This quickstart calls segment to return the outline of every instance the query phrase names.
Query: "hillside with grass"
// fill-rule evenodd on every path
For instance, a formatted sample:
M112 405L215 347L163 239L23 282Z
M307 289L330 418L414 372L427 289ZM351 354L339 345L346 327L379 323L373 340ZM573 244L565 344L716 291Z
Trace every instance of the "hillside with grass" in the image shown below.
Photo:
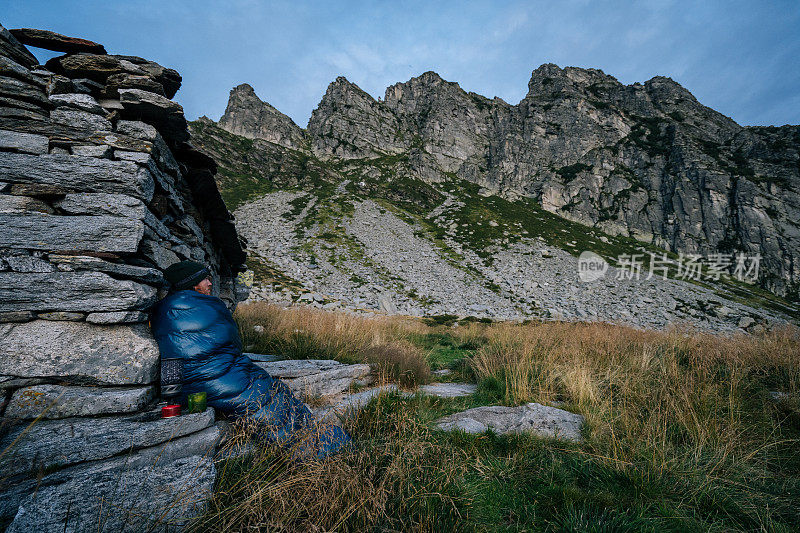
M678 254L629 237L611 234L544 210L536 200L524 197L506 198L448 172L431 182L414 173L412 151L367 158L323 159L314 155L311 145L291 149L263 139L250 139L228 132L207 118L191 123L193 142L214 157L220 165L218 177L223 197L236 217L237 231L249 241L249 267L255 275L250 300L306 304L329 309L342 308L419 316L469 316L492 319L553 319L596 320L645 327L663 327L681 323L714 330L757 329L800 318L798 305L750 283L744 283L729 275L692 280L678 279ZM577 256L588 249L604 258L611 265L604 279L584 284L577 277ZM624 279L619 259L636 255L644 262L640 279ZM667 280L661 274L648 276L647 263L650 257L666 259Z

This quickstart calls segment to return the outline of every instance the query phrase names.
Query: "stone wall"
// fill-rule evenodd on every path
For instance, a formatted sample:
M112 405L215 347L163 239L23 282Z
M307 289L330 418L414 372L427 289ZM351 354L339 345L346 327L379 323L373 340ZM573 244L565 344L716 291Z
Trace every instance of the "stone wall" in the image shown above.
M114 500L118 509L136 507L143 517L154 516L184 489L178 481L191 483L196 495L209 491L214 478L214 463L204 456L219 437L212 411L161 420L156 409L159 354L147 323L147 309L166 293L162 270L178 260L194 259L210 266L218 295L232 307L247 295L236 289L235 276L244 269L245 253L215 183L216 163L191 145L181 106L171 100L182 83L178 72L138 57L107 55L101 45L40 30L7 30L0 25L0 360L0 523L11 521L9 531L24 531L33 525L56 530L79 530L101 517L112 530L125 529L108 500ZM66 52L41 66L24 44ZM117 477L154 494L167 487L156 500L146 502L133 491L108 481ZM199 507L191 500L166 517L178 519Z

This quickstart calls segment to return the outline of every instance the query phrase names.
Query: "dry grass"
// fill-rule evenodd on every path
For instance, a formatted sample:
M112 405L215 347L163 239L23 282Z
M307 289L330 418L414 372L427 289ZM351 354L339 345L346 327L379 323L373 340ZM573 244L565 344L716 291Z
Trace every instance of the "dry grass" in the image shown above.
M641 531L790 531L800 520L800 335L792 326L757 336L738 335L723 337L689 331L654 332L600 324L559 323L503 324L465 324L455 328L430 326L404 319L378 318L250 305L236 313L247 344L304 357L325 357L383 365L385 375L399 379L412 374L411 382L427 380L425 362L435 360L436 351L464 358L480 385L480 393L469 399L451 400L382 396L348 424L356 449L323 463L288 464L282 453L265 447L249 458L225 463L218 493L199 529L324 531L401 530L436 531L451 528L467 530ZM563 401L567 409L582 413L588 421L583 444L572 445L526 437L469 436L431 431L431 420L456 410L487 403L549 402ZM775 402L768 391L789 392L787 399ZM252 332L253 325L263 325L264 333Z
M333 359L348 363L361 362L376 364L385 376L406 386L428 382L430 378L429 366L425 358L425 353L407 339L423 331L427 327L415 320L385 316L363 317L342 313L333 313L307 308L281 308L273 305L259 303L238 307L236 317L246 351L261 353L275 353L298 359Z
M195 530L206 531L360 531L374 529L404 530L439 531L445 517L438 511L444 506L458 513L455 501L464 500L462 496L440 491L465 470L464 451L433 441L430 428L396 407L396 397L381 395L367 409L348 420L346 426L351 433L359 435L359 445L328 460L295 462L290 459L292 451L256 445L248 456L224 462L220 474L220 485L205 517L195 525ZM236 450L249 443L252 447L254 428L238 423L225 450Z
M705 475L715 475L732 465L749 465L757 476L785 460L787 452L799 445L796 423L767 396L770 390L785 391L795 398L800 390L800 330L790 326L759 336L740 334L729 337L675 330L668 332L643 331L602 324L546 323L525 326L497 325L487 330L487 340L471 361L479 379L497 380L505 402L512 405L532 401L544 402L559 400L586 416L590 433L588 441L594 453L633 465L646 461L656 471L712 465Z

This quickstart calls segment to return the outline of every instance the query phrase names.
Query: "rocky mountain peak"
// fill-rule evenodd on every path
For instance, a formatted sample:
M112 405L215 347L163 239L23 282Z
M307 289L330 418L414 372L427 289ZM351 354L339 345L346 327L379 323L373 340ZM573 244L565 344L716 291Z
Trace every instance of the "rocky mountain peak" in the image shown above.
M386 89L384 101L390 108L401 111L405 108L415 108L415 103L423 99L429 101L438 99L445 94L456 94L467 95L457 83L444 80L440 75L433 71L427 71L419 76L413 77L407 81L394 84Z
M678 101L685 101L693 103L697 103L696 99L690 92L677 82L668 77L662 76L655 76L644 83L645 90L650 94L652 98L656 100L677 102Z
M526 98L551 96L564 90L582 92L599 88L607 89L621 87L621 83L614 77L606 74L601 69L574 67L566 67L562 69L554 64L548 63L542 65L533 71L528 85L529 91Z
M334 156L348 159L368 157L388 152L399 153L407 148L407 144L402 137L397 135L399 128L397 119L384 103L378 101L355 84L340 76L329 85L318 107L313 111L306 130L312 139L312 149L317 156L323 158Z
M244 82L231 90L226 110L219 122L220 127L232 133L251 139L261 139L290 148L295 148L301 145L303 141L303 132L290 118L259 98L252 86Z
M331 104L347 102L351 100L362 100L375 103L375 99L356 84L349 81L345 76L340 76L330 83L320 105L327 100Z

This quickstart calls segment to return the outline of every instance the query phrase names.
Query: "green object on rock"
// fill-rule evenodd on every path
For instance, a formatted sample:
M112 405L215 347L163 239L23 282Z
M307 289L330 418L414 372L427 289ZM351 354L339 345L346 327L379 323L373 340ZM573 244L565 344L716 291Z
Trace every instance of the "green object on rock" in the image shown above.
M203 413L206 409L206 404L207 396L206 392L199 392L197 393L193 393L188 395L188 413Z

